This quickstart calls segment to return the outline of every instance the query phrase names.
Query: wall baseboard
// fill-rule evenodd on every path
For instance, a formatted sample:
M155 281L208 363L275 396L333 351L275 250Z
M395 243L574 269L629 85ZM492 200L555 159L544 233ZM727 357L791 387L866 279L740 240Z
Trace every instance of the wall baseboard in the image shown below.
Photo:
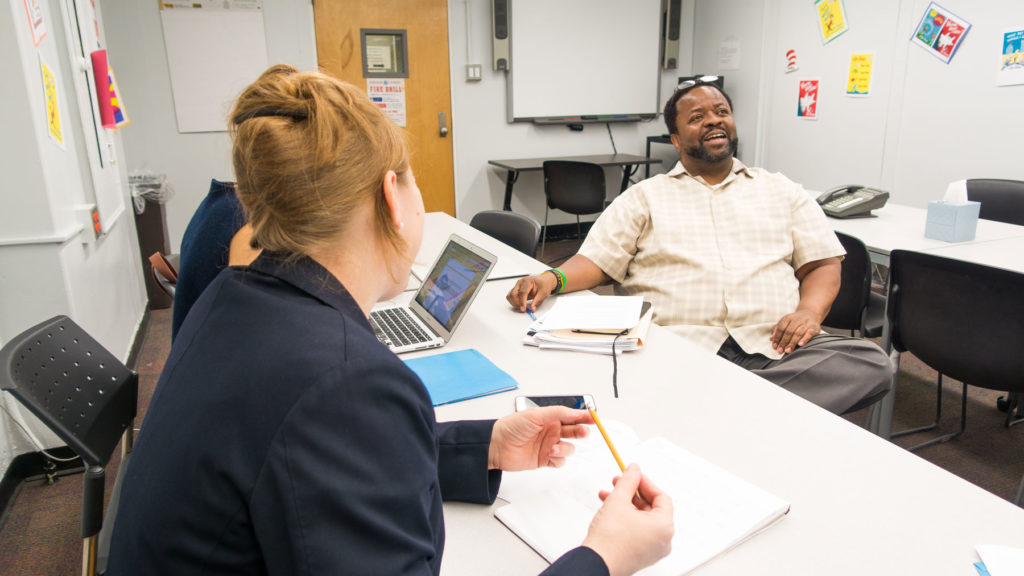
M136 369L139 357L151 320L151 308L148 301L142 319L134 336L132 345L125 363L128 368L132 370Z
M24 481L42 477L47 474L46 465L51 460L40 452L31 452L18 455L12 461L0 481L0 529L3 528L12 504ZM57 476L61 476L84 472L84 467L80 459L76 459L70 462L52 461L56 467L49 472ZM69 448L64 446L46 450L58 458L72 458L77 455Z

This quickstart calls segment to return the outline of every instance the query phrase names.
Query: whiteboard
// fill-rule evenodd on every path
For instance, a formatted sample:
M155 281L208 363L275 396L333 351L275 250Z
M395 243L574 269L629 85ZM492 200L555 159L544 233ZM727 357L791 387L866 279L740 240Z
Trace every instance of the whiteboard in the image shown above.
M608 121L631 115L656 115L659 111L661 0L510 0L510 69L507 76L509 121L565 118L572 121L588 120Z
M195 132L227 131L227 116L234 101L243 89L254 81L268 66L267 50L262 10L233 10L176 8L160 10L178 128L180 133Z

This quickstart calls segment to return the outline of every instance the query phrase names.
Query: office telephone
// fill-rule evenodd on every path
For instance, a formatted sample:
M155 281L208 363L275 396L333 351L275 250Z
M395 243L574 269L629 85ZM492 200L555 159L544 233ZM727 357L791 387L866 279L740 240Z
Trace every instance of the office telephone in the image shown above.
M870 211L876 208L882 208L888 199L889 193L884 191L858 185L842 185L829 190L818 196L816 200L826 215L837 218L866 217L871 216Z

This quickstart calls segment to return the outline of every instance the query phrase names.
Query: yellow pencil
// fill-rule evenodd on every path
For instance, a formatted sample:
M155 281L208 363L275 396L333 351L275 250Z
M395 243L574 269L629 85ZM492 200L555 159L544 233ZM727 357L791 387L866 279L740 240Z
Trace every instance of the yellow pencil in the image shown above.
M595 410L592 406L588 405L587 408L590 414L611 452L621 471L625 473L625 467L617 451L605 429Z

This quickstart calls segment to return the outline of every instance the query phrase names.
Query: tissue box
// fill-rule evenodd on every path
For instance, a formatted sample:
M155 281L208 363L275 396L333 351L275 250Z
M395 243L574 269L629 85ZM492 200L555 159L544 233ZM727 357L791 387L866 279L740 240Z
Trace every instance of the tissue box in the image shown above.
M965 204L948 204L942 201L932 201L928 203L925 232L925 237L951 242L974 240L980 208L980 202L969 201Z

